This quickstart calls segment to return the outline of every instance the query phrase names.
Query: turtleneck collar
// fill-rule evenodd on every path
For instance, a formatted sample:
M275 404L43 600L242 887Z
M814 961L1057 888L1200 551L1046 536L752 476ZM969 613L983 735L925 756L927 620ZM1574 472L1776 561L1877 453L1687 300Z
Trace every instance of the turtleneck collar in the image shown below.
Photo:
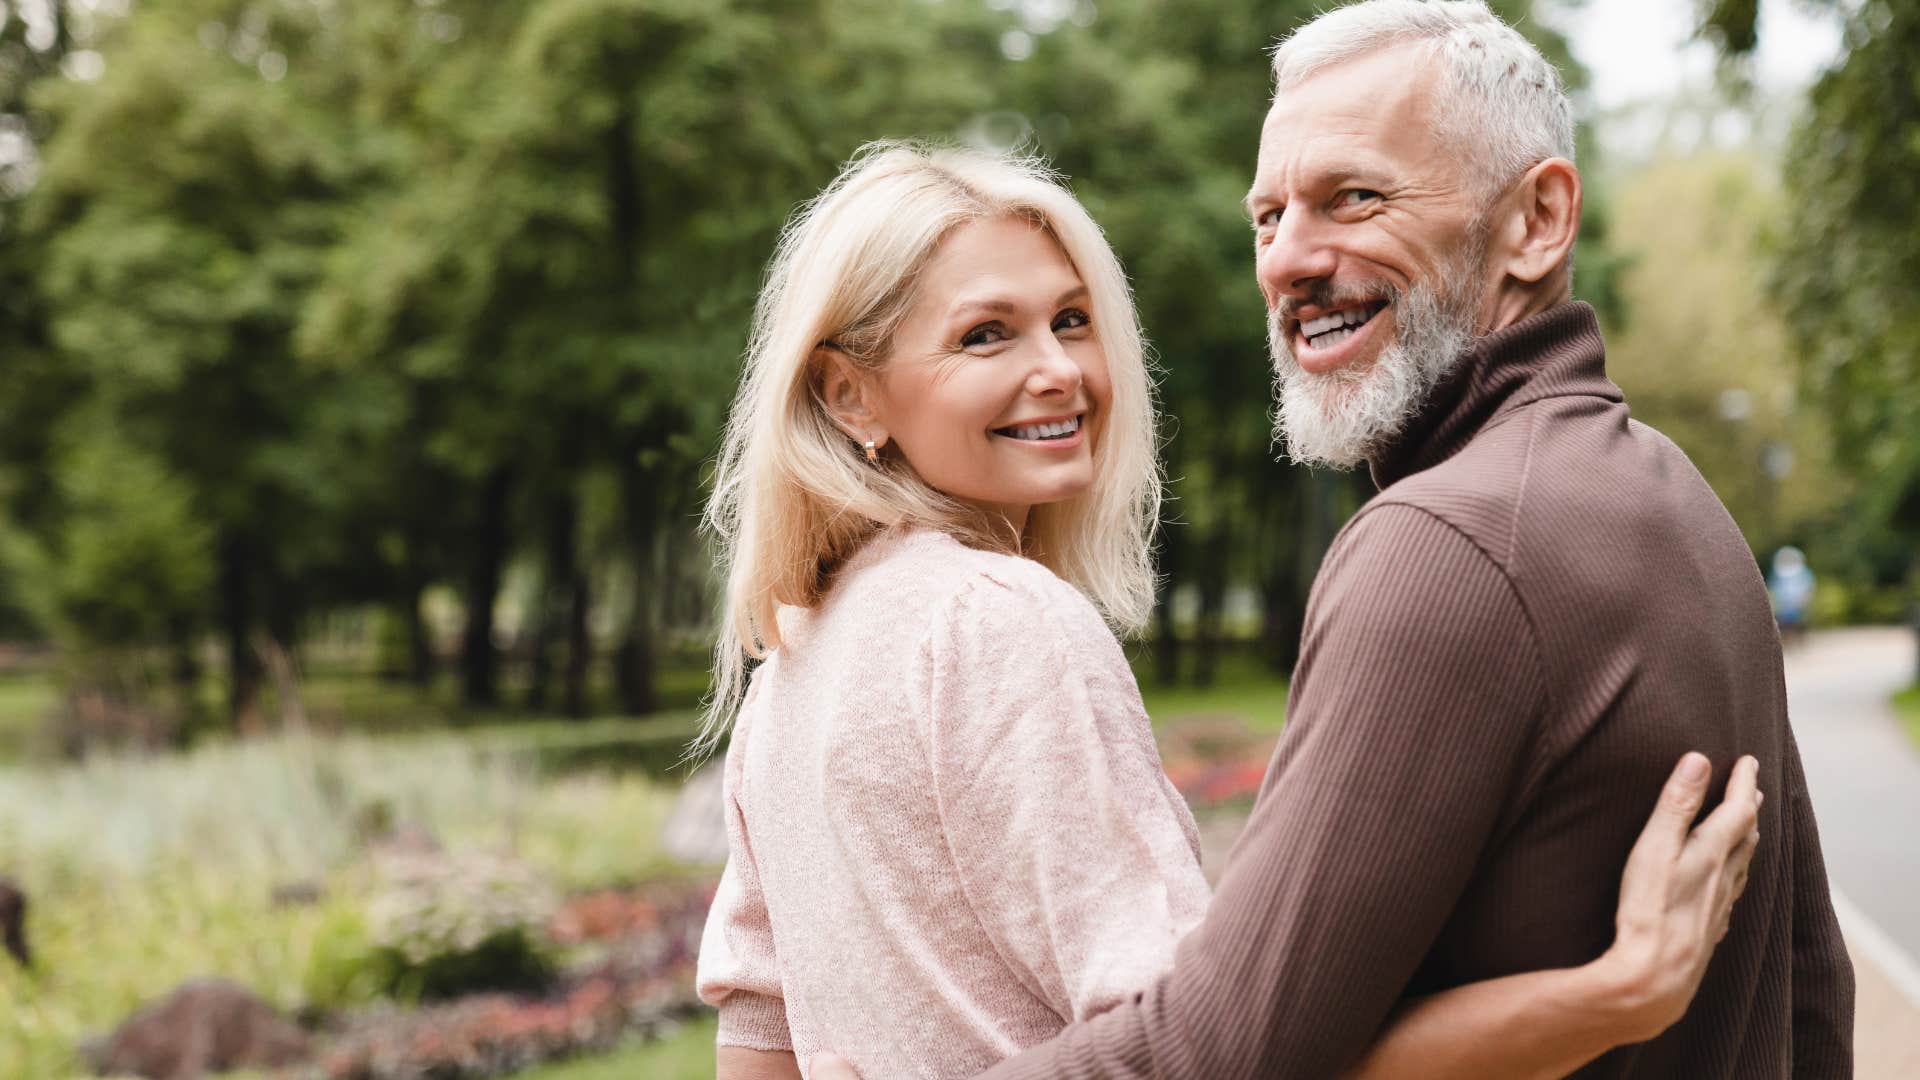
M1446 461L1500 414L1546 397L1581 395L1623 401L1625 396L1605 375L1603 344L1595 311L1585 302L1569 301L1476 339L1397 438L1370 461L1373 480L1379 489Z

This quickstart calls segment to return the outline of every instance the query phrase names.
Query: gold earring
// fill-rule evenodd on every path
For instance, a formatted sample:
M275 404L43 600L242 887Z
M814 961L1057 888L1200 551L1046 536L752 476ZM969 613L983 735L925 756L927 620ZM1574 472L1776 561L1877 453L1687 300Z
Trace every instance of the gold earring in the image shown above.
M871 464L877 464L878 460L876 445L874 440L868 439L864 444L864 448L867 461Z

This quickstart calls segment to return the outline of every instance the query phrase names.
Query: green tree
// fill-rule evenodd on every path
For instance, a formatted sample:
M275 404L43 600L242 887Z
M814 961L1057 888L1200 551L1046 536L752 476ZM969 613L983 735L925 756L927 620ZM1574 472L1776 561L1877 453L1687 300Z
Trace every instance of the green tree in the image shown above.
M44 148L43 171L25 212L25 229L46 240L40 285L50 306L51 342L86 385L86 413L131 447L160 460L190 494L195 513L214 530L219 619L227 635L233 716L250 723L261 678L255 633L290 647L303 609L317 532L330 470L307 454L306 420L324 416L325 378L293 363L288 344L295 313L329 237L327 199L341 169L325 112L290 82L275 34L297 43L305 27L256 16L245 24L250 44L219 48L200 38L209 5L153 6L118 27L108 43L106 69L97 81L45 83L43 99L59 133Z
M1635 415L1674 439L1693 459L1741 525L1753 550L1762 558L1783 543L1809 544L1824 555L1826 525L1848 491L1833 467L1824 415L1797 393L1796 350L1767 274L1771 256L1764 234L1787 210L1770 166L1749 152L1717 152L1655 162L1621 182L1612 205L1615 249L1628 262L1620 277L1621 298L1629 318L1608 325L1608 371L1627 393Z

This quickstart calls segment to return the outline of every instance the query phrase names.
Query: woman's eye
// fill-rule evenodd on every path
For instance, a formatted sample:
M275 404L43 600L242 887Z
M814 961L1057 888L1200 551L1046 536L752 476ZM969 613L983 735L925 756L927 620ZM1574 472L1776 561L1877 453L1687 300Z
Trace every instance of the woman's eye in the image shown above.
M1002 327L996 323L989 323L974 328L966 332L960 339L960 345L969 348L992 344L1004 339L1006 335Z
M1060 313L1053 322L1052 328L1056 333L1073 330L1082 329L1090 325L1090 317L1083 311L1076 309L1070 309Z

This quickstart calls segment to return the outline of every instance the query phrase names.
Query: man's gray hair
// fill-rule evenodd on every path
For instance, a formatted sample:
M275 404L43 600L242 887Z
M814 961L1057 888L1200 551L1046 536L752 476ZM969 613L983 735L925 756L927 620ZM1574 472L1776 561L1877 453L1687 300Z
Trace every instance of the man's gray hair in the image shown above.
M1459 148L1475 187L1489 197L1531 166L1553 157L1574 160L1573 112L1557 71L1532 44L1478 0L1364 0L1325 13L1284 39L1273 52L1276 96L1326 68L1382 49L1404 44L1421 44L1444 61L1445 82L1435 121L1440 139Z

